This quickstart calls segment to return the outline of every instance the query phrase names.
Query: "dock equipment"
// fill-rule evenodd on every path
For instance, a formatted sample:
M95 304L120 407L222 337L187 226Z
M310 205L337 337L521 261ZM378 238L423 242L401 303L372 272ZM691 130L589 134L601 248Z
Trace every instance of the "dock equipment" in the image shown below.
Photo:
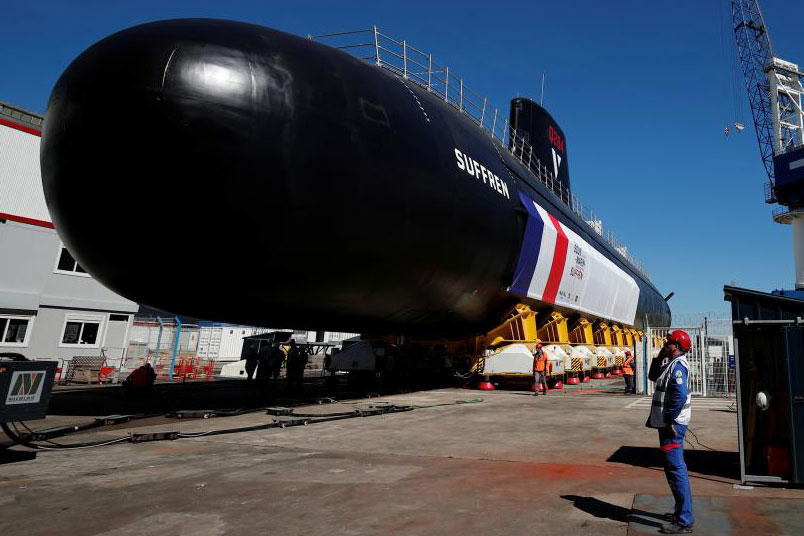
M479 387L486 390L494 389L494 378L498 381L532 377L532 353L536 343L542 343L549 359L548 382L555 388L565 383L574 385L620 373L625 349L633 349L643 336L642 332L631 327L601 320L594 321L578 316L568 318L558 311L533 309L530 305L520 304L514 307L501 325L466 346L475 348L473 369L481 379Z
M480 336L456 341L444 340L420 340L402 341L394 337L356 339L332 356L326 368L331 372L339 371L364 376L368 373L385 373L417 361L425 354L429 363L436 366L438 371L451 370L464 379L475 381L480 390L494 390L496 385L506 382L533 383L533 352L537 344L541 343L548 358L547 378L550 389L560 389L565 384L577 384L589 382L593 378L603 378L617 372L618 358L620 368L625 349L635 350L644 335L642 331L607 321L586 319L578 315L568 317L558 311L520 303L508 311L500 325Z
M41 419L45 418L50 397L55 378L56 361L40 361L16 360L0 357L0 423Z
M737 378L737 404L741 478L743 482L769 482L799 484L804 483L804 301L772 294L726 286L724 290L726 300L731 302Z
M794 291L779 291L783 294L804 298L804 110L802 102L804 73L797 64L781 59L775 55L766 25L757 0L731 0L734 34L739 58L745 81L762 160L768 179L765 189L765 202L779 205L772 215L775 222L792 225L792 231L796 281Z

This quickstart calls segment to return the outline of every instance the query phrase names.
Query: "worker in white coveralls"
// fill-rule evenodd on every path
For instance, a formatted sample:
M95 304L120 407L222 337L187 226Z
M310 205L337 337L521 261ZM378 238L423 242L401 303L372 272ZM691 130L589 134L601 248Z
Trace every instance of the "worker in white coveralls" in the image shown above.
M684 440L691 415L691 401L688 386L690 366L684 354L690 350L691 342L689 335L685 331L677 330L668 335L664 347L652 364L649 377L655 384L651 410L646 426L658 429L660 447L664 460L664 469L667 480L675 500L674 512L665 514L667 522L658 531L665 534L685 534L693 532L693 511L691 490L687 469L683 455Z

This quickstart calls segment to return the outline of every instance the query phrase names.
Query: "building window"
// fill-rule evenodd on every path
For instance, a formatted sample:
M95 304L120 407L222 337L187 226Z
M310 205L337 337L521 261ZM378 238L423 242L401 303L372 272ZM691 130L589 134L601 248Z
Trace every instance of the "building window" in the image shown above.
M62 246L56 268L56 273L75 275L89 276L73 257L66 248Z
M110 322L128 322L129 320L129 315L115 314L110 314L109 319Z
M66 319L62 335L60 346L72 346L95 347L99 346L101 330L104 320L100 317L87 317L68 315Z
M0 346L11 346L22 347L27 346L32 318L28 317L0 316Z

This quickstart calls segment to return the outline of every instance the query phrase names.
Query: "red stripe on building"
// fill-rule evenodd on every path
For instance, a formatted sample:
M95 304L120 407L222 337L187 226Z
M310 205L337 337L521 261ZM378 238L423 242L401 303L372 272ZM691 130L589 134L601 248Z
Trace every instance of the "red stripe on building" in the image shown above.
M47 228L54 229L54 224L46 221L29 218L2 213L0 213L0 220L4 220L13 221L20 223Z
M549 303L554 303L564 271L568 247L568 239L559 222L548 211L548 215L557 233L555 249L552 264L543 296L542 301Z
M7 120L0 118L0 124L24 132L35 135L36 136L41 137L41 131L36 129L24 126Z

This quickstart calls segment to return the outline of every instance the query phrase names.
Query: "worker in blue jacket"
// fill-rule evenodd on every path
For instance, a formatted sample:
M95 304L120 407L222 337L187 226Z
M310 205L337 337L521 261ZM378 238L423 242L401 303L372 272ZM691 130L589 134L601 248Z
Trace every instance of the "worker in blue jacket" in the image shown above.
M664 468L667 480L675 500L675 511L664 516L669 522L661 527L659 532L666 534L683 534L692 533L694 520L691 491L687 469L683 455L683 449L686 431L691 417L691 401L688 386L690 366L684 354L691 349L691 339L685 331L677 330L669 334L660 355L651 366L651 380L655 381L655 387L650 415L646 426L658 429L660 445L664 460Z

